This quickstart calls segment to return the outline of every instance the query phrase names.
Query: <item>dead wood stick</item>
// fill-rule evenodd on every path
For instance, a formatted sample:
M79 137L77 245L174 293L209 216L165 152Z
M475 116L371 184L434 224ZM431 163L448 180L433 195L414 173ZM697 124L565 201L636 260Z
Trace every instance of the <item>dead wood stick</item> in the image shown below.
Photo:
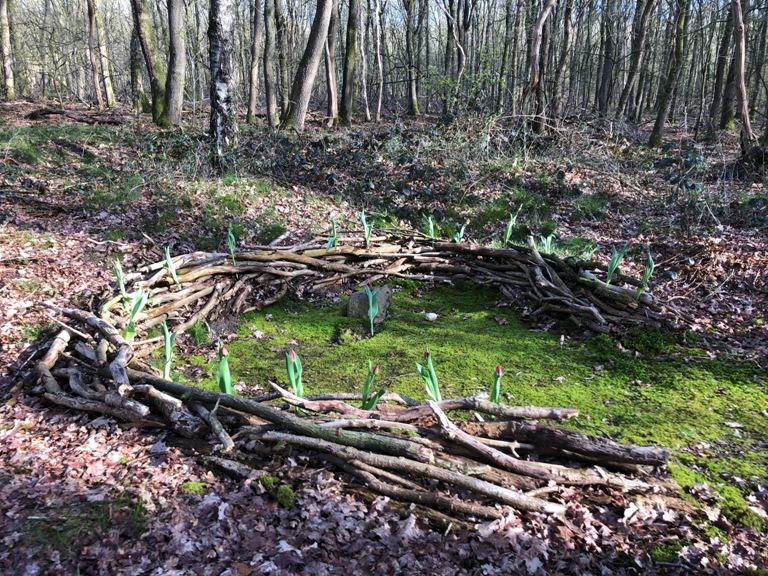
M295 395L279 386L275 382L269 382L270 387L280 394L285 401L294 406L307 410L320 413L337 412L343 414L348 414L363 418L368 417L371 412L363 410L341 401L332 400L322 401L314 401L301 397Z
M146 394L148 396L176 407L176 408L180 408L184 405L181 401L174 397L164 393L149 385L142 385L134 384L133 389L137 392Z
M509 406L495 403L476 397L464 397L444 400L439 403L439 407L444 411L453 410L473 410L503 418L538 419L555 419L561 421L577 416L580 411L573 409L526 406ZM427 404L396 411L384 411L380 410L372 411L369 417L401 422L417 421L431 416L432 412Z
M220 441L223 447L223 452L231 452L234 448L234 442L217 418L215 414L218 403L214 409L210 411L202 405L198 403L191 403L191 407L208 425Z
M307 448L329 453L345 460L359 460L376 467L430 477L460 488L467 489L518 509L544 513L563 513L566 509L562 505L528 497L523 494L468 476L440 468L436 466L389 456L362 451L348 446L344 447L335 443L315 438L277 432L267 432L262 438L274 441L284 441Z
M356 460L354 460L341 467L346 471L361 480L365 486L378 493L397 500L416 503L425 506L474 517L499 519L503 514L503 510L488 506L484 506L446 497L434 492L428 492L418 487L399 487L385 482L376 477L385 478L391 482L397 481L387 476L397 477L382 470L365 464Z
M547 470L536 467L531 464L508 455L482 443L478 440L461 430L449 420L437 403L427 399L428 406L435 415L440 425L442 435L449 440L470 448L477 454L490 461L502 468L517 473L548 481L559 481L558 477Z
M146 325L148 320L167 313L173 310L182 308L206 296L215 290L215 286L211 285L202 289L187 296L180 300L167 302L165 304L151 308L144 316L141 322L142 325Z
M178 277L180 283L188 282L206 276L242 274L256 272L267 273L274 276L289 278L294 278L300 276L317 274L317 272L307 269L291 271L287 271L265 265L257 265L244 266L232 265L222 265L201 269L196 269Z
M327 429L285 412L249 399L192 387L158 377L145 372L136 371L129 368L128 373L132 380L152 385L183 400L193 400L213 404L218 401L224 406L254 415L298 433L361 449L401 456L421 462L431 462L435 457L432 450L405 439L397 439L359 432Z
M565 450L573 453L615 462L655 466L661 466L667 464L670 454L670 450L651 447L643 447L621 444L607 438L587 434L574 430L546 425L541 423L525 421L526 422L506 421L490 423L465 422L457 424L463 431L474 436L481 436L497 439L511 439L556 449Z
M53 340L50 347L42 359L35 365L35 370L44 387L48 393L54 395L63 393L58 383L51 373L51 370L57 361L62 352L66 349L70 340L70 333L66 329L59 332Z
M106 338L101 338L98 343L96 350L96 366L98 367L103 365L107 363L107 353L109 346L109 342Z
M162 428L166 426L158 420L142 418L139 414L119 407L108 405L104 403L92 400L70 396L64 393L58 394L44 393L43 397L53 403L59 405L67 407L75 410L100 413L133 423L141 426Z

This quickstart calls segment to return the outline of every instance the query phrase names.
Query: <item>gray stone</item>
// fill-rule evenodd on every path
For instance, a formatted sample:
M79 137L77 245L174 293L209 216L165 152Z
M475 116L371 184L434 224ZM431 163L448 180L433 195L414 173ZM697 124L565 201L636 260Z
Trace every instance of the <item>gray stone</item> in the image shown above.
M347 316L351 317L368 318L368 312L369 304L366 290L356 292L351 295L348 304ZM378 311L374 321L375 324L381 324L386 316L389 305L391 301L392 289L387 286L383 286L371 290L378 305Z

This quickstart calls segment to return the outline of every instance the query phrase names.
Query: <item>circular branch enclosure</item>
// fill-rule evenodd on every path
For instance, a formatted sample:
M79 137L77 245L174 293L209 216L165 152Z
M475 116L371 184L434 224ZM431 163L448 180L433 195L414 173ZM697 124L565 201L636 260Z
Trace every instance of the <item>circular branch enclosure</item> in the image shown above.
M423 515L445 521L469 518L499 518L507 507L544 513L561 513L566 506L556 498L560 486L591 485L617 490L677 493L676 483L660 477L652 468L667 464L669 450L625 445L538 420L563 421L579 413L567 408L518 407L492 403L480 397L457 398L423 404L389 393L371 411L358 407L360 398L348 395L298 397L270 382L275 393L254 399L208 391L165 380L141 359L163 345L161 337L132 343L123 339L132 304L126 293L148 292L151 300L132 323L138 336L165 321L179 334L199 321L223 314L238 314L276 302L289 291L321 290L337 283L370 283L387 277L444 283L460 280L498 287L504 297L518 299L523 294L535 304L534 314L563 316L600 333L632 325L674 329L687 321L674 307L657 302L638 280L615 273L613 283L605 282L606 267L598 263L569 260L538 252L531 239L528 246L494 249L464 244L428 242L411 238L402 242L389 240L364 249L348 245L325 249L320 243L281 247L263 246L232 254L196 252L149 264L123 276L126 294L117 292L95 311L58 309L67 322L34 367L37 391L54 404L109 415L136 426L168 429L185 438L202 439L213 435L219 455L206 457L209 463L235 477L247 478L254 455L267 456L291 446L306 452L320 465L327 462L350 474L371 491L414 504ZM477 418L448 419L447 411L473 413Z

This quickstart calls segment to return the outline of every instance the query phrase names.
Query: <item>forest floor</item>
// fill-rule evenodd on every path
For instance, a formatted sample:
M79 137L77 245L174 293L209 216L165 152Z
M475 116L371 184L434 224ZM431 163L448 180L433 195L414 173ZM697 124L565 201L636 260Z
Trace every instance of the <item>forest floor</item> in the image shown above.
M170 442L144 431L125 428L112 419L65 411L29 394L7 404L15 378L27 371L42 336L55 328L41 304L90 308L114 285L109 262L118 257L126 268L161 259L165 245L175 253L224 249L230 225L243 246L262 244L282 236L287 243L327 236L331 215L339 222L342 235L359 235L359 212L364 209L380 230L410 234L431 222L444 239L459 233L465 223L465 240L498 245L511 216L518 214L510 230L513 241L550 237L564 253L607 260L611 248L634 242L624 268L639 277L649 248L657 263L651 287L656 298L671 300L692 319L683 336L708 358L725 358L753 370L753 385L765 398L768 363L768 203L765 168L739 164L736 138L726 134L706 143L694 143L686 126L675 126L662 149L648 150L643 130L595 120L563 127L553 135L539 138L520 127L486 119L433 117L329 131L311 126L303 136L276 134L245 127L225 177L212 175L201 127L162 133L129 114L101 114L75 106L63 114L45 102L0 104L0 403L0 571L10 574L364 574L734 574L768 570L768 473L747 479L726 478L740 487L745 507L740 519L720 513L718 493L698 482L687 491L693 510L671 509L661 500L639 502L621 494L569 488L558 496L570 507L565 519L510 512L503 520L438 531L381 498L368 500L347 490L343 477L312 468L302 456L264 463L262 472L294 487L298 503L286 509L260 481L238 482L216 476ZM758 470L768 470L768 409L758 405L756 417L765 419L751 448L762 453ZM701 442L693 447L703 460L716 449ZM554 328L551 321L530 326L538 330Z

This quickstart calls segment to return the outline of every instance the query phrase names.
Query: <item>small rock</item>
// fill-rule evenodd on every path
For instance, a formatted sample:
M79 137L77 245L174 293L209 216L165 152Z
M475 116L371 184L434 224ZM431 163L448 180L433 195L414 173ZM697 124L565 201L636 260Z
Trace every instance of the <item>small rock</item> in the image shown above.
M425 315L426 320L431 322L435 321L438 317L439 316L435 313L431 312L427 313Z
M744 425L741 424L736 422L731 422L727 421L723 423L726 427L737 429L744 428Z
M368 309L369 305L367 293L364 291L358 291L351 295L348 303L347 314L350 317L368 318ZM389 305L391 301L392 289L386 285L372 290L376 302L378 306L378 311L374 321L375 325L383 322L386 316Z

